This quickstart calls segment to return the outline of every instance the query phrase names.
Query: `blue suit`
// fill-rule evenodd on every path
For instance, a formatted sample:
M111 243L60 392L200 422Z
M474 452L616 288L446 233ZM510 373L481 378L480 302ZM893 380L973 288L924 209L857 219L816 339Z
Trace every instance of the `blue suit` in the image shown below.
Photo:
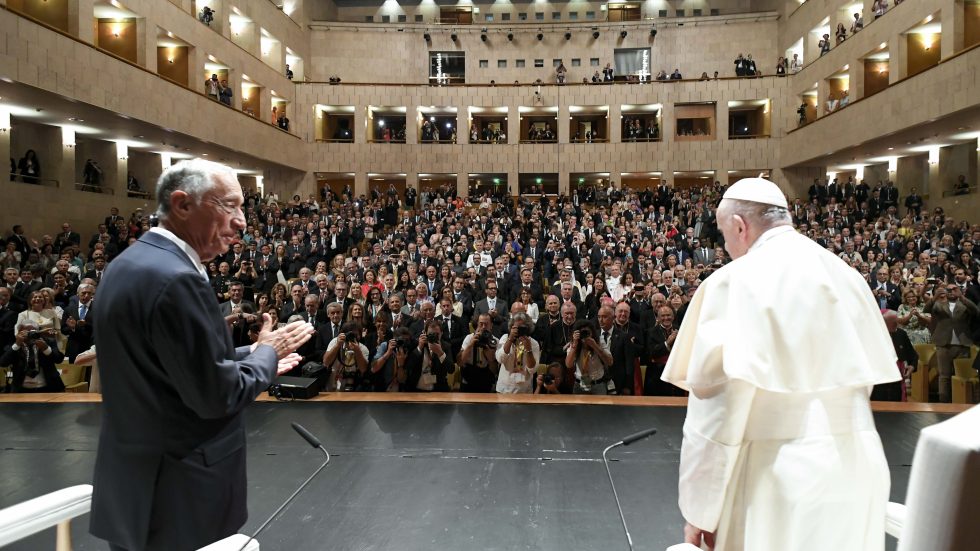
M102 424L94 476L91 533L125 549L193 550L236 532L246 521L245 433L242 411L265 389L276 375L277 357L272 346L260 346L251 355L247 347L235 349L211 287L184 252L165 236L150 232L118 256L107 268L99 288L99 308L93 310L99 364L103 387Z

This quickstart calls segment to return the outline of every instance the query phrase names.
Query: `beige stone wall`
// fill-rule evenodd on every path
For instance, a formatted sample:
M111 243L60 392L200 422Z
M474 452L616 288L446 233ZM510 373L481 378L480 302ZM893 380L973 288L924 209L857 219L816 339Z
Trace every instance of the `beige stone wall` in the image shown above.
M4 10L0 10L0 33L8 38L0 43L0 67L6 77L18 82L43 89L207 141L262 159L269 159L289 166L302 167L304 144L300 138L287 135L274 127L217 104L201 95L163 80L157 76L124 63L88 46L44 28ZM227 51L237 50L244 56L248 55L232 45ZM283 91L291 90L292 84L283 84ZM161 1L161 5L177 8L168 2ZM191 28L204 27L192 21ZM266 66L253 59L255 65Z
M606 2L590 2L579 0L571 0L566 2L502 3L458 3L460 7L473 5L480 11L473 15L475 24L535 24L535 13L544 13L544 22L553 22L553 12L561 13L561 22L569 22L569 12L577 12L579 21L586 21L586 12L593 11L598 22L606 19L606 12L601 9ZM345 2L339 7L333 2L318 2L313 8L312 18L317 20L365 22L365 16L373 16L375 22L382 22L382 16L389 16L391 22L398 22L397 15L406 15L407 22L414 22L416 14L423 16L425 22L435 22L440 14L440 7L452 7L432 4L416 5L400 5L394 2L385 2L380 7L371 2L364 2L373 5L358 6L356 2ZM687 17L693 16L693 9L701 9L704 16L708 16L712 8L718 9L720 14L727 14L776 10L780 9L785 0L641 0L630 4L640 4L642 19L658 18L660 10L667 10L670 18L676 17L676 10L684 9ZM519 21L519 13L527 13L527 21ZM510 21L504 21L502 15L510 13ZM493 21L487 21L486 16L493 13Z
M837 112L821 118L799 131L793 132L784 137L781 144L781 163L786 166L815 161L828 152L855 147L872 139L928 122L938 117L977 105L978 82L980 82L980 49L974 49L924 73L915 76ZM942 98L942 101L924 101L925 98ZM804 76L790 82L795 84Z
M411 27L400 33L397 25L379 25L375 27L334 25L314 27L310 34L312 58L310 64L316 75L338 75L346 82L373 83L428 83L429 51L460 51L466 53L466 83L490 83L533 82L539 78L546 82L555 82L553 59L563 59L568 72L568 82L579 82L612 61L615 48L651 48L651 71L680 69L685 78L696 79L704 72L719 71L720 76L734 76L734 59L738 53L752 54L763 74L775 73L778 22L774 21L723 24L717 21L713 23L660 28L655 38L650 38L648 24L641 29L629 29L626 39L620 39L621 26L599 25L600 38L593 39L590 25L547 27L542 41L536 40L537 26L513 29L514 41L507 41L508 29L490 28L486 43L480 39L480 27L430 29L431 43L423 39L424 27ZM543 60L544 68L534 68L535 59ZM454 43L449 35L455 30L459 40ZM507 68L498 68L498 60L505 60ZM592 58L598 59L599 67L589 65ZM564 32L572 32L572 39L565 41ZM581 61L581 67L572 66L573 58ZM480 60L487 60L488 68L480 68ZM516 67L519 59L525 61L525 68Z

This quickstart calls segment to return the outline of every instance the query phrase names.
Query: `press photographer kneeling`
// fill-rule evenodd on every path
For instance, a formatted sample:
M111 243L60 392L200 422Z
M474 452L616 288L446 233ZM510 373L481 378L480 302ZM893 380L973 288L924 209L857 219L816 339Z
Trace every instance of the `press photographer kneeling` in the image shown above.
M492 322L488 313L479 314L476 329L464 338L460 352L457 356L456 363L460 366L462 379L460 389L464 392L493 392L499 369L495 354L498 342L492 333Z
M346 323L341 328L340 334L335 338L331 340L323 357L323 365L330 370L338 391L370 391L370 381L366 374L368 370L368 358L369 352L366 346L359 342L360 326L355 323Z

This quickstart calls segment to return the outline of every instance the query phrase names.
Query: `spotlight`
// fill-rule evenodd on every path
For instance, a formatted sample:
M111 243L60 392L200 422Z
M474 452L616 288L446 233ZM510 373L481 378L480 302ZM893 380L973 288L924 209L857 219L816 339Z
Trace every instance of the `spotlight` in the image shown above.
M423 37L426 42L431 42L431 35L427 32L423 34Z
M650 32L650 36L651 38L655 38L657 34L657 29L655 28L651 28Z
M572 35L570 32L566 32L564 35L566 41L571 39Z
M513 41L514 37L513 33L508 33L507 36L508 41Z
M542 41L544 36L543 33L539 32L538 32L536 36L536 37L538 41Z
M452 33L450 36L450 37L453 42L457 42L458 38L457 34L456 33Z
M488 38L486 33L481 33L481 40L485 42L486 42Z
M598 30L594 30L596 31L593 31L592 35L594 39L598 39L600 35L600 33Z
M627 32L626 30L622 30L620 33L620 37L621 39L625 39L626 38L628 33Z

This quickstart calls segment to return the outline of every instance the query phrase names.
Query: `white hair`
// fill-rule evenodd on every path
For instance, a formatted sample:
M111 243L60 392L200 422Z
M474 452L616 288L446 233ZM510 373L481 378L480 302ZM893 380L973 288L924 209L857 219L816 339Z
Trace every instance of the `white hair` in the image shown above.
M188 194L195 202L199 202L204 194L215 186L216 176L223 175L236 182L237 178L232 169L219 163L202 159L183 160L166 169L159 178L156 187L156 199L158 204L156 214L162 220L166 219L170 212L170 199L173 192L179 190Z

